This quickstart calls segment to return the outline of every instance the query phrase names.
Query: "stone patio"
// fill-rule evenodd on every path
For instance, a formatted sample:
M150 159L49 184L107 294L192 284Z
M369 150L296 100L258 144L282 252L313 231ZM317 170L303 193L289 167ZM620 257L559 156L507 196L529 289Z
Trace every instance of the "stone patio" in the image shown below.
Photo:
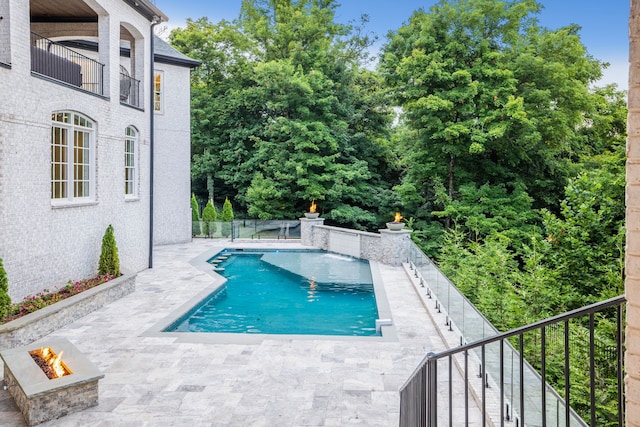
M45 338L67 338L106 375L100 383L99 405L40 425L45 426L377 426L397 426L399 418L399 389L427 352L444 350L445 346L436 328L402 267L379 266L397 335L396 340L345 339L270 337L250 343L240 343L221 337L208 339L144 336L154 325L191 298L211 285L213 278L193 266L190 261L199 255L216 247L243 247L246 243L198 239L188 244L155 247L154 268L138 273L135 292L80 319ZM0 389L0 418L2 426L25 426L25 422L8 392ZM262 247L303 247L296 243L263 243L250 244Z

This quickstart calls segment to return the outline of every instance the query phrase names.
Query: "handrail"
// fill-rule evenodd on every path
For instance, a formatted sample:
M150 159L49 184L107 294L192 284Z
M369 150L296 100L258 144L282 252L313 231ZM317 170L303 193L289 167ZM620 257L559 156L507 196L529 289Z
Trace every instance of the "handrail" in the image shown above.
M469 411L468 388L474 389L479 401L483 418L492 418L496 425L504 426L505 421L517 420L516 425L526 426L525 411L529 419L534 418L533 426L540 422L544 425L555 414L555 425L561 426L587 425L554 389L546 383L546 350L545 331L547 327L563 323L565 327L564 347L565 396L570 396L569 362L569 320L589 316L589 371L591 385L590 400L590 425L596 425L594 326L595 313L611 308L617 307L617 333L616 337L618 396L618 422L622 425L624 417L623 408L624 403L622 384L623 380L622 343L622 307L626 300L624 296L619 296L581 308L454 348L435 353L428 353L401 388L400 426L438 426L438 404L435 398L438 394L436 379L439 361L449 363L449 425L453 417L451 406L451 375L452 365L456 362L459 372L464 375L465 391L465 420L468 424ZM513 351L512 355L517 354L519 368L518 400L512 401L506 400L505 381L505 346L507 351ZM534 370L524 359L522 352L524 345L523 337L526 333L540 331L541 363L541 374ZM499 372L494 372L500 395L496 397L494 391L487 391L489 386L486 355L488 345L500 343L499 358ZM471 351L481 349L479 378L481 391L475 390L469 378L468 359ZM531 399L527 397L529 405L525 402L525 395L539 394L539 412L531 411ZM518 337L520 352L515 351L507 339ZM490 392L493 396L493 405L499 408L487 409ZM536 382L524 377L526 372L533 373L537 378Z
M454 348L435 353L431 353L425 356L423 361L430 359L438 359L446 357L484 345L500 341L548 326L570 319L601 311L607 308L615 307L626 302L625 296L621 295L577 309L546 319L507 331L498 335L479 340Z
M121 71L120 74L120 102L124 104L130 105L139 108L143 107L142 106L140 94L140 80L136 79L130 75L124 67L120 66Z
M104 64L42 36L31 31L31 71L33 72L95 94L104 95L104 85L103 80Z

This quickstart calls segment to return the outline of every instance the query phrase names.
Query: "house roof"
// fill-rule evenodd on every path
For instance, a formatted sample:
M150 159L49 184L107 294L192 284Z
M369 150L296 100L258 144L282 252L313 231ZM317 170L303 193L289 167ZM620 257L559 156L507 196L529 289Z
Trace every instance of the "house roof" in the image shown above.
M161 22L165 22L169 20L169 18L149 0L122 0L131 6L135 10L142 15L146 17L149 21L153 21L156 16Z
M178 51L166 42L156 35L154 35L154 58L155 62L187 67L194 68L202 64L201 62L193 59L185 55Z

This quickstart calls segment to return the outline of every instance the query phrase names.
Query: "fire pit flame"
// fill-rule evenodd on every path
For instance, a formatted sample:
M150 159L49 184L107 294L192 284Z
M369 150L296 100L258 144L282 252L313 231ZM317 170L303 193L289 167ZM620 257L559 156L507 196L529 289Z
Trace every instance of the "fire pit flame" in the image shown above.
M62 351L58 354L54 353L50 347L43 347L38 350L34 350L29 352L31 356L47 376L50 379L59 378L71 374L71 372L62 361L62 356L65 351Z
M394 216L394 221L392 222L398 223L403 219L402 214L401 216L400 212L396 212Z
M309 211L311 213L316 213L317 207L315 200L312 200L312 202L310 206Z

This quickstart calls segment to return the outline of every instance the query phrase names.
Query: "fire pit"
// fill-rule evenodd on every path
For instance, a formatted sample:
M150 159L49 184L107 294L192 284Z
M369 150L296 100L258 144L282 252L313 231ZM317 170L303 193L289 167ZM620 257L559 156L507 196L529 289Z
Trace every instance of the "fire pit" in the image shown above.
M4 383L23 415L28 425L33 425L60 417L98 404L98 380L105 376L74 346L67 339L55 339L39 345L34 344L27 346L1 351L0 356L4 363Z

